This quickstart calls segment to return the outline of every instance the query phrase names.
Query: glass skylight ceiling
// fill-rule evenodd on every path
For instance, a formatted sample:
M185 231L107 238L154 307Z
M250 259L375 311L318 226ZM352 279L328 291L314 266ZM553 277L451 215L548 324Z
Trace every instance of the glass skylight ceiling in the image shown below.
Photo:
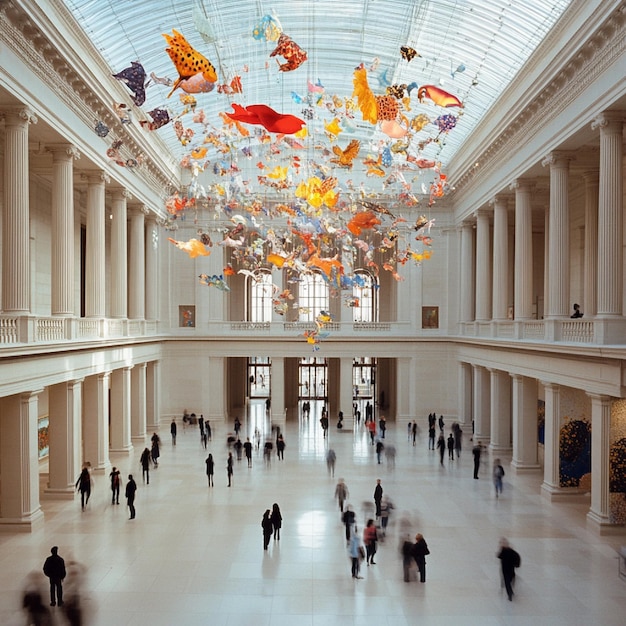
M192 123L192 112L179 119L196 134L185 146L177 138L171 123L157 131L178 161L200 144L209 146L208 158L243 162L241 149L248 146L249 168L254 172L258 152L254 132L257 127L247 126L252 136L244 139L234 131L229 153L219 153L219 144L204 142L208 132L222 132L223 122L220 113L232 111L231 104L265 104L280 112L303 117L303 109L311 109L314 119L306 121L309 136L300 151L301 173L330 159L334 145L344 149L351 139L361 140L361 149L352 169L342 172L357 179L368 172L362 160L379 155L385 147L391 147L394 166L405 163L407 156L440 162L442 172L471 132L565 10L572 0L275 0L267 4L250 0L63 0L115 73L139 60L148 75L177 79L177 72L165 49L163 34L177 30L216 67L219 85L228 84L239 75L243 93L197 93L197 108L205 112L205 124ZM338 104L353 96L353 70L362 63L368 71L368 83L375 96L384 95L387 85L433 85L458 97L464 108L443 108L426 99L420 104L415 88L401 110L400 125L408 126L422 112L432 121L425 129L400 138L389 138L375 125L364 121L358 108L351 119ZM252 32L263 16L272 14L285 32L307 53L309 59L294 71L279 72L277 61L284 63L283 57L269 58L277 42L254 39ZM169 87L151 82L146 91L146 101L133 119L150 119L145 113L156 108L168 109L172 118L183 111L179 89L168 99ZM438 116L455 115L457 125L446 133L432 123ZM410 63L400 55L401 46L413 48L419 54ZM337 117L342 131L337 137L324 127ZM323 98L308 89L308 83L323 85ZM283 163L277 153L275 164Z

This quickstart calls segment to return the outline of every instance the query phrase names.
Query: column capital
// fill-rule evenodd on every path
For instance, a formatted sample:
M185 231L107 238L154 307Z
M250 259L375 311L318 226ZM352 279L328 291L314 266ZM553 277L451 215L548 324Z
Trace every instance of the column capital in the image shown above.
M489 209L482 207L478 209L471 215L477 220L480 218L489 218L492 213Z
M128 211L130 216L144 216L148 214L150 212L146 209L145 205L141 204L142 205L133 205L128 207Z
M593 401L597 401L601 403L606 404L610 403L613 399L612 396L611 396L604 394L600 394L592 392L586 392L586 395Z
M569 163L576 158L574 153L566 151L560 151L556 150L549 153L540 164L544 167L548 166L553 167L569 168Z
M626 119L626 112L620 111L605 111L593 119L591 126L592 130L600 129L601 130L611 130L616 133L622 131L623 124Z
M125 188L117 188L112 190L112 195L113 199L120 200L125 200L127 201L133 197L130 191Z
M81 157L81 154L77 148L72 144L65 143L63 144L47 144L45 147L46 151L52 153L54 160L65 160L67 161L72 159L77 160Z
M85 181L89 184L98 184L102 183L106 184L110 183L111 179L108 173L104 171L100 170L98 171L91 171L80 173L81 180Z
M531 192L535 190L536 184L534 180L520 178L515 180L509 185L509 189L514 192Z
M31 107L18 106L16 107L8 107L0 111L0 117L5 120L5 122L15 122L35 124L39 121Z
M557 383L540 380L540 383L544 388L554 390L552 391L557 391L560 389L560 385Z
M495 195L489 200L489 205L495 209L498 205L506 207L508 203L509 195L504 192L500 192Z

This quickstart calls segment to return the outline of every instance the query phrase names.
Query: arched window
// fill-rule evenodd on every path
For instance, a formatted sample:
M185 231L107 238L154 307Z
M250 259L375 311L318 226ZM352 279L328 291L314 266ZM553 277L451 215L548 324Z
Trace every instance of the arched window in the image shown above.
M366 270L358 270L354 272L353 297L356 304L353 308L353 322L378 322L378 285L374 276Z
M313 272L301 275L299 285L299 317L300 321L315 321L316 318L322 311L329 312L329 289L328 285L324 280L320 272Z
M246 307L247 321L252 322L272 322L272 302L273 288L271 272L269 270L261 269L254 272L254 275L246 275L246 292L247 300Z

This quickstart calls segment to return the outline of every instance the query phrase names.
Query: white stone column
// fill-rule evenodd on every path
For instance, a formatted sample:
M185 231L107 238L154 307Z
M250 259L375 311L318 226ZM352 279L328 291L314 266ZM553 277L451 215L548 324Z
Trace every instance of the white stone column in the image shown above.
M155 216L151 213L147 219L145 242L145 319L155 321L159 319L158 308L158 296L159 292L158 288L159 268L159 231Z
M86 233L85 260L85 317L104 318L106 313L105 271L106 267L105 244L105 186L111 179L103 171L83 175L87 182Z
M131 393L130 391L132 366L128 367L122 367L112 371L111 378L111 451L119 453L122 452L128 453L132 452L133 448L131 441L131 422L130 418L131 410Z
M146 383L147 365L146 363L135 364L131 371L131 439L134 441L139 441L143 442L146 436L146 393L147 387Z
M474 269L475 265L474 230L474 225L466 220L462 225L461 230L461 257L460 274L461 278L460 285L461 290L460 301L460 322L470 322L474 320L475 300L475 276Z
M458 411L458 421L461 426L466 429L471 426L473 413L472 374L472 367L469 363L459 362L458 366L459 380Z
M532 184L522 179L518 179L510 186L515 192L515 225L514 300L514 320L529 320L533 318L533 248L532 225L532 209L531 202Z
M81 470L81 446L82 379L49 386L49 476L48 485L45 493L59 498L73 499L75 491L74 484Z
M600 161L598 217L598 259L597 316L601 318L617 317L622 315L623 284L623 247L624 243L623 220L623 124L624 113L620 112L606 112L594 120L592 128L600 128Z
M490 369L490 390L491 438L490 449L496 453L511 450L511 385L509 373L500 370Z
M75 269L74 256L75 243L74 224L74 198L73 161L80 158L80 154L74 146L67 144L47 147L53 156L52 187L51 260L51 315L66 316L71 316L75 314L74 298L75 288L74 273Z
M545 426L544 449L544 481L542 485L543 494L550 498L556 496L560 491L560 457L559 453L560 435L560 386L550 383L543 383L545 391Z
M110 466L109 451L109 395L110 373L106 372L86 377L83 383L83 389L84 407L82 425L83 440L81 465L85 463L89 463L93 472L104 474Z
M550 201L549 216L550 226L549 230L548 265L548 290L549 294L546 312L546 319L569 317L570 311L570 278L569 255L570 250L568 185L570 156L557 152L552 152L541 164L550 166Z
M492 319L502 321L507 321L508 305L509 260L508 255L508 219L507 198L503 195L497 195L492 202L494 209L493 244L492 301Z
M597 288L598 266L598 213L599 191L599 171L590 171L584 173L585 189L584 266L584 287L583 312L586 317L595 317L597 309Z
M521 375L513 374L512 379L513 442L513 452L511 465L518 473L541 469L538 460L538 387L536 379L532 379Z
M474 386L473 397L473 406L474 428L473 440L482 444L488 444L490 440L490 375L488 370L481 366L473 365L474 372L473 379Z
M491 319L492 294L491 249L490 225L489 220L490 212L480 209L476 214L477 223L476 240L476 321L487 321Z
M127 318L127 313L127 201L130 195L126 190L119 189L113 192L111 211L112 216L111 225L110 281L111 288L110 314L112 318Z
M611 397L603 395L589 394L591 401L591 433L592 439L591 462L591 505L587 517L588 521L601 528L610 525L610 438L611 414Z
M30 299L30 245L28 128L30 123L36 123L37 119L32 111L25 107L3 110L2 115L5 121L4 138L4 159L2 234L2 309L5 314L30 313L31 304Z
M271 406L271 423L281 426L281 430L284 428L286 419L285 398L285 361L284 357L271 357L271 386L270 390Z
M146 411L147 431L158 431L160 424L160 371L161 365L159 361L152 361L147 363L146 380Z
M353 357L341 357L339 360L340 373L339 388L339 404L337 414L339 410L343 412L343 430L354 430L354 419L352 406L353 404ZM407 370L408 368L408 359L407 361Z
M209 407L208 418L212 422L224 422L226 419L226 376L225 372L226 362L226 358L210 356L208 369ZM274 374L272 371L272 378Z
M43 513L40 508L39 493L38 424L38 395L40 391L29 393L19 394L0 399L0 474L3 478L0 493L0 526L14 530L32 530L43 522Z
M145 257L145 237L144 226L145 218L145 207L131 209L130 214L129 271L128 315L129 319L145 319L145 272L146 268Z

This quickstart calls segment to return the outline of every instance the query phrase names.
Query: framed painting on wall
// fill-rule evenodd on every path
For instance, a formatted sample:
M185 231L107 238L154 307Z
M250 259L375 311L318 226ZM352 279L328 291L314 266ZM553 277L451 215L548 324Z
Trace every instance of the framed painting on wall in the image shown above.
M38 458L41 459L47 457L49 453L49 418L47 415L38 418Z
M186 327L191 328L195 327L195 305L179 305L179 327Z
M422 306L422 329L439 329L439 321L438 314L439 306Z

